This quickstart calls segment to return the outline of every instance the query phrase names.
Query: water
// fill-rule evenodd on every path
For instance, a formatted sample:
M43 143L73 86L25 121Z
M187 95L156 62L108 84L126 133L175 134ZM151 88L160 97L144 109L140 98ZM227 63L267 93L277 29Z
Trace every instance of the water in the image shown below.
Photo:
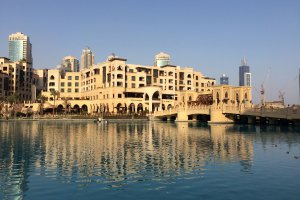
M97 124L90 122L9 122L0 124L0 199L153 199L270 199L300 199L300 129L289 127L267 127L220 125L210 126L194 123L178 123L144 122Z

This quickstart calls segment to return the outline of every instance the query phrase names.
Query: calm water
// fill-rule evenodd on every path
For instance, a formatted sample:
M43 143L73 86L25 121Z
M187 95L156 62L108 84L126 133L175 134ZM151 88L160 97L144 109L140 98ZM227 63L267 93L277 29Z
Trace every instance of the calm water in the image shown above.
M95 124L91 122L1 122L0 127L0 199L151 199L277 199L300 199L300 129L289 127L266 127L221 125L211 126L189 123L136 122L130 123L123 123Z

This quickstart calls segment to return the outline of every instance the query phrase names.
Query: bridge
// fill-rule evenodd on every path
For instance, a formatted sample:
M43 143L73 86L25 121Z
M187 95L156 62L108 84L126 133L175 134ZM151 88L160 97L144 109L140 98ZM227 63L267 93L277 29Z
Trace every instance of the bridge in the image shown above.
M280 122L286 122L284 123L292 122L300 125L300 105L282 108L269 108L262 106L263 107L243 106L228 106L224 105L218 106L213 105L209 106L205 105L191 106L193 105L185 106L180 106L172 108L168 110L158 111L154 112L154 117L158 119L163 119L181 121L195 121L205 119L210 123L232 123L238 121L248 123L254 123L258 120L263 123L276 124Z

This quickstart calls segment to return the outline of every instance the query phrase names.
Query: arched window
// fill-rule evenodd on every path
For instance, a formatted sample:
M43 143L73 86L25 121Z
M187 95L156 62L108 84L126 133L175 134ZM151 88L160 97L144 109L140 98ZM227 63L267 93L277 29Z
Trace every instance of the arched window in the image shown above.
M55 79L53 75L51 75L50 78L50 80L54 80Z

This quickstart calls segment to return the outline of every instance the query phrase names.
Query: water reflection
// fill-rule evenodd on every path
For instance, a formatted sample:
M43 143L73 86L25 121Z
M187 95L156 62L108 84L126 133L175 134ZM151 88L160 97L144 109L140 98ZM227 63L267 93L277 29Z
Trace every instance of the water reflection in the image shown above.
M295 138L291 130L285 130L285 136L286 140L282 140L282 134L261 134L265 131L275 133L278 129L267 130L252 126L240 126L218 125L207 127L199 124L179 123L162 123L158 122L152 123L114 123L99 125L92 123L44 122L22 122L1 124L0 132L0 199L13 197L22 199L22 195L28 190L28 177L38 175L53 180L57 180L63 183L78 184L85 186L92 182L116 187L135 182L151 180L173 182L175 177L191 173L194 176L205 174L207 163L240 163L241 170L245 172L251 171L253 156L253 142L259 140L264 146L269 140L273 142L299 142L299 137Z

